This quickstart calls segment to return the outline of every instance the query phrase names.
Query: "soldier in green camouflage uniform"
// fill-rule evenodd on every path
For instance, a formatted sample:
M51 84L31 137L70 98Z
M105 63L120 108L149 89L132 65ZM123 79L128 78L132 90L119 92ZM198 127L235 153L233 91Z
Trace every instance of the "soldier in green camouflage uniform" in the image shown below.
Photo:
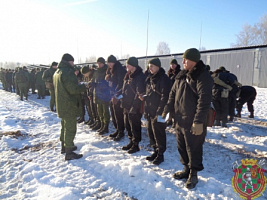
M44 68L42 68L41 71L38 69L37 68L36 79L36 87L38 91L38 95L37 99L41 99L40 98L44 99L45 97L45 83L43 79L42 78L44 72Z
M75 74L74 65L74 58L69 54L64 54L60 63L59 62L58 68L53 77L53 82L55 90L55 99L58 117L61 118L61 127L62 125L60 139L62 147L61 149L61 153L66 153L65 160L78 159L82 157L82 154L78 154L74 153L77 148L74 144L74 139L76 134L77 126L76 122L76 118L81 115L81 100L80 96L81 92L86 92L86 85L79 85L77 77Z
M18 85L19 90L20 94L20 99L23 100L23 95L26 99L27 101L28 97L28 92L29 78L28 73L21 68L20 68L18 72L17 72L15 76L15 80Z
M53 82L53 76L57 68L58 63L57 62L53 62L50 68L44 71L42 78L45 82L46 88L49 89L50 97L50 109L51 111L55 111L54 106L55 108L55 92Z
M30 86L32 94L36 94L35 90L36 88L36 81L35 83L36 79L35 77L36 75L36 69L32 69L30 75Z

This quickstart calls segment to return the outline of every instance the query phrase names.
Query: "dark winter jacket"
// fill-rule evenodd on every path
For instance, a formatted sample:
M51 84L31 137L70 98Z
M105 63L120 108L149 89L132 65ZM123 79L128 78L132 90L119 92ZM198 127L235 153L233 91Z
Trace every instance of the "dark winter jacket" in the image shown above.
M165 70L162 68L160 68L157 74L149 74L147 78L146 79L146 94L147 96L145 100L145 115L149 116L150 118L154 118L158 115L162 115L164 108L167 103L169 97L169 93L171 89L171 85L172 85L171 81L165 73Z
M175 120L181 128L191 129L193 123L199 124L203 123L204 125L206 122L208 111L209 110L212 98L212 92L213 80L208 72L205 67L204 63L200 60L193 69L193 71L183 70L177 75L169 96L168 105L170 110L175 110Z
M119 61L117 61L111 70L109 67L106 72L107 77L110 89L111 95L112 96L122 89L123 84L123 80L125 76L126 72L125 68L123 67Z
M134 72L134 73L129 72L125 75L123 84L122 93L123 96L122 101L122 108L123 108L128 112L134 114L140 113L141 101L139 98L139 95L141 95L145 94L145 76L143 72L141 67L138 66Z
M178 66L174 69L176 70L174 70L170 68L168 72L167 73L168 76L172 82L172 85L175 81L175 78L180 71L181 71L180 66L181 65L176 65Z
M59 63L58 68L54 74L53 78L53 82L55 90L55 99L58 117L60 118L75 117L81 116L82 106L80 93L86 91L86 89L85 85L78 85L78 81L77 77L74 72L75 72L74 68L66 61L63 60Z
M234 84L235 80L233 76L229 73L227 72L215 71L213 75L212 76L213 78L217 76L219 79L228 85L232 86ZM214 84L212 91L213 100L217 100L221 98L221 94L224 88L225 90L226 88L222 86L215 83Z
M249 97L256 97L257 93L255 88L251 86L243 86L239 89L241 90L240 92L239 99L249 99Z
M110 100L111 99L110 92L109 88L108 83L105 79L106 73L106 71L108 67L107 65L102 66L104 67L99 68L98 67L94 73L92 80L92 84L91 84L94 88L94 102L97 103L108 103Z

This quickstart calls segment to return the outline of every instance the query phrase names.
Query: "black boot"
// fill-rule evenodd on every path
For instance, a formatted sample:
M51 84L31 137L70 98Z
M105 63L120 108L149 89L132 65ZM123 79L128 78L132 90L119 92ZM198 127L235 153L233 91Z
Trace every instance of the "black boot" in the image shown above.
M131 140L128 144L122 147L122 150L128 150L133 146L133 142Z
M97 131L97 132L101 132L104 128L105 127L104 123L101 122L101 126L100 127Z
M221 124L220 120L215 120L214 126L221 126Z
M188 166L186 165L184 165L184 170L182 171L178 171L173 174L173 178L180 180L181 179L185 179L186 177L186 180L189 176L190 170Z
M90 126L91 125L95 122L93 119L90 119L87 124L88 125Z
M93 121L95 122L91 124L90 127L91 128L92 128L99 122L97 121Z
M77 123L81 123L84 122L84 117L80 117L77 121Z
M92 130L97 130L101 127L101 123L99 122L100 121L96 122L95 126L92 127Z
M107 133L109 133L109 124L104 124L103 128L99 131L99 135L103 135Z
M250 118L254 118L254 113L252 111L248 117Z
M134 143L130 149L128 151L129 154L132 154L137 152L141 150L140 149L138 143Z
M37 99L41 99L40 95L39 97L38 95Z
M61 142L61 154L64 154L65 152L65 147L63 142ZM69 149L72 151L73 151L77 150L77 146L75 146Z
M153 164L158 165L163 162L164 162L164 155L162 154L158 154L156 158L153 160Z
M146 157L146 160L151 161L152 161L157 157L158 153L155 149L154 153L153 153L149 156Z
M190 173L185 185L187 187L185 188L191 189L195 188L196 184L198 183L197 170L192 169L191 168Z
M241 112L238 112L235 116L239 118L241 118Z
M124 132L123 131L119 131L117 135L113 140L116 141L120 141L124 136Z
M227 123L226 122L222 122L221 126L227 128Z
M118 134L119 133L117 129L115 132L110 134L109 137L114 138L118 135Z
M70 160L82 158L84 156L81 154L77 154L69 149L67 147L66 150L65 160Z

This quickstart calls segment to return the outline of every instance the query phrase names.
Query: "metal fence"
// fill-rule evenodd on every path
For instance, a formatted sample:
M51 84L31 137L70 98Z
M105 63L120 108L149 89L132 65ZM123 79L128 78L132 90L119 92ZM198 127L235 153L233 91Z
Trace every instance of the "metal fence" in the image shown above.
M256 46L236 48L222 49L213 50L205 51L201 51L201 59L206 65L210 65L212 71L216 70L221 66L223 66L229 71L237 76L239 82L245 85L250 85L267 88L267 45L262 45L260 46ZM167 71L169 68L169 63L174 57L183 68L182 61L182 53L179 54L175 54L169 55L158 56L161 61L162 67ZM151 56L149 57L142 57L138 58L140 66L144 69L146 68L146 63L152 58L157 56ZM125 64L125 59L120 61Z

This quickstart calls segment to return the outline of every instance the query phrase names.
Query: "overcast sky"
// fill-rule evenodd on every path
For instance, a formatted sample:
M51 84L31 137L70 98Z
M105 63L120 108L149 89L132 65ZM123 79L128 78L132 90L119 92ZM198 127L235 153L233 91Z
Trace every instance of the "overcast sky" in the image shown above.
M188 48L193 47L197 48L202 47L209 49L230 48L231 44L236 42L236 35L242 30L242 26L247 23L252 25L260 21L260 18L267 14L267 0L261 0L172 0L76 0L0 0L0 61L27 62L31 64L49 64L55 61L59 61L64 53L69 53L73 55L77 64L80 58L83 62L86 57L94 56L107 58L110 54L120 57L127 54L137 56L146 56L147 32L147 19L149 10L148 41L148 55L154 55L159 42L163 41L168 44L172 53L182 53Z

